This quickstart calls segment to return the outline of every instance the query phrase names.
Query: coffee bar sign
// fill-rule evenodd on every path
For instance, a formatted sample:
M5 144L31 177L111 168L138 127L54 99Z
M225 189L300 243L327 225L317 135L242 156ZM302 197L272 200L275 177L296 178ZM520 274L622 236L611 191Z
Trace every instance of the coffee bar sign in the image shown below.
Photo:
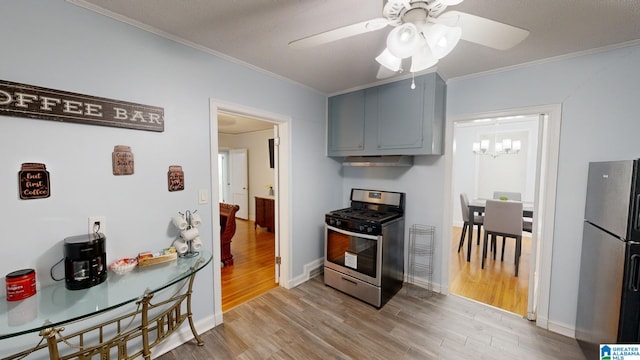
M0 80L0 115L21 117L105 126L160 132L164 131L164 109L160 107L139 104L74 93L5 81Z

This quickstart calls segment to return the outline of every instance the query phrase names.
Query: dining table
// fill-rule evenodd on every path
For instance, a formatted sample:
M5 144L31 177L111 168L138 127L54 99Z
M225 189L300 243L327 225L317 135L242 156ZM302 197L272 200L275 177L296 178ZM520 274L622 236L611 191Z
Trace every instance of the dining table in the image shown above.
M472 241L473 229L476 224L474 222L475 216L476 214L480 215L484 213L487 199L473 199L468 203L470 227L469 225L470 232L468 231L467 257L467 261L470 262ZM534 208L534 204L531 202L523 202L523 218L533 218Z

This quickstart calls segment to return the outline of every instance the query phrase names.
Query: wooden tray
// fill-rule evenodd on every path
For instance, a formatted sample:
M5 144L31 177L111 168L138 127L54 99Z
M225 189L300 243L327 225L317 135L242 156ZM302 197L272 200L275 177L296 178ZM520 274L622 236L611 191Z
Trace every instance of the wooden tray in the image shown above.
M177 259L177 253L173 252L175 253L171 253L159 256L154 257L142 258L138 260L138 266L141 267L167 262Z

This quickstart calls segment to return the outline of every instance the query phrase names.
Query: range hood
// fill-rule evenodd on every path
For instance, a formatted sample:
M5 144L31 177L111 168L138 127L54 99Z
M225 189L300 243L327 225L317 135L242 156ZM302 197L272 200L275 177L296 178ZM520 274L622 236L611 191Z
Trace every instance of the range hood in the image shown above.
M383 155L381 156L351 156L345 158L342 164L344 166L359 166L363 167L384 166L413 166L413 156L403 155Z

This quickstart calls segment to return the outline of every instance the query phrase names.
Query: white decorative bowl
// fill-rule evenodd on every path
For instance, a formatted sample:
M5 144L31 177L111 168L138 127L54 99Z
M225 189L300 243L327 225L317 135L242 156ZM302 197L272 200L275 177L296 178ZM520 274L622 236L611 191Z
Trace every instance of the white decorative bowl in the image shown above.
M121 275L129 272L133 270L138 264L138 258L123 258L117 260L109 265L109 269L117 274Z

